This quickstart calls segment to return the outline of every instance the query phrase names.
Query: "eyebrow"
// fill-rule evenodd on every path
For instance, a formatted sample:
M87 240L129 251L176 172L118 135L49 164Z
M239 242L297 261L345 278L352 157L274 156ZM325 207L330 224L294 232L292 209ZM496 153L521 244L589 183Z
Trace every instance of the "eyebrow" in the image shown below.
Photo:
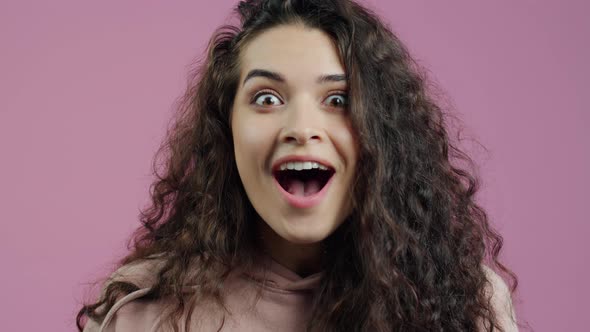
M254 69L249 71L244 80L242 84L243 86L250 79L256 77L263 77L280 83L284 83L286 81L283 75L279 73L267 70L261 69ZM332 74L328 75L323 75L317 78L317 83L338 82L347 81L346 75L342 74Z

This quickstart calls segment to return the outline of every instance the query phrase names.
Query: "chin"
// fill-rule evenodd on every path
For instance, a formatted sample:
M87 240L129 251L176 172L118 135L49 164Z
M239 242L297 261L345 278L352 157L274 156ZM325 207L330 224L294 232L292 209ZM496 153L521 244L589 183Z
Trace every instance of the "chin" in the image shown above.
M319 243L323 241L328 236L318 235L311 235L307 234L303 235L292 234L287 238L284 237L282 238L291 243L299 245L310 245Z
M277 232L278 235L285 240L294 244L306 245L313 244L321 242L327 238L335 230L328 226L313 225L317 227L311 227L309 223L298 223L294 228L292 223L290 223L289 226L283 228L281 232Z

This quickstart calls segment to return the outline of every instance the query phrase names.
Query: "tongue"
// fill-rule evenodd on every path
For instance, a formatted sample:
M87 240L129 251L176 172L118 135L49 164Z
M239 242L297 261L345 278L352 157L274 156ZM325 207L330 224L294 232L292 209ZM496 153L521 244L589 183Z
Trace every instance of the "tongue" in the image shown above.
M305 196L309 196L314 194L320 191L320 185L319 181L313 179L311 180L306 181L305 186L304 194Z
M312 195L316 193L321 189L319 181L313 179L305 181L303 181L296 179L291 179L286 183L287 191L291 194L297 196L308 196Z

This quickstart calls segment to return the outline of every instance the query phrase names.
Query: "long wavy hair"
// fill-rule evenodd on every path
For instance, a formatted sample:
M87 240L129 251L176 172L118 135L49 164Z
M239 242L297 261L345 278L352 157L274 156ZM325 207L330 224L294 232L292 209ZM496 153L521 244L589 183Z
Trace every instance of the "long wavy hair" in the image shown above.
M155 180L150 188L151 204L141 211L141 225L130 240L130 253L119 262L120 267L157 258L162 262L153 272L154 284L145 297L149 299L173 298L175 304L168 317L175 329L184 309L207 297L224 306L220 290L229 272L241 265L251 265L256 244L254 221L257 215L244 191L234 159L230 114L240 75L240 53L248 42L264 31L283 24L299 24L324 31L330 36L337 48L349 80L349 112L359 146L359 155L353 188L354 211L324 243L327 255L324 278L314 297L312 316L307 327L312 331L475 331L482 320L491 332L501 328L485 288L489 286L483 263L511 277L510 290L514 294L518 282L515 275L498 260L503 238L490 226L485 212L474 200L480 184L473 168L473 161L453 143L447 127L447 115L428 91L427 77L397 36L368 9L350 0L245 0L235 7L241 24L219 28L211 39L206 56L191 73L186 94L179 100L178 111L154 160ZM140 288L138 284L128 280L111 280L95 303L83 305L75 321L82 332L85 316L101 322L108 311L120 297ZM188 295L182 286L189 284L200 285Z

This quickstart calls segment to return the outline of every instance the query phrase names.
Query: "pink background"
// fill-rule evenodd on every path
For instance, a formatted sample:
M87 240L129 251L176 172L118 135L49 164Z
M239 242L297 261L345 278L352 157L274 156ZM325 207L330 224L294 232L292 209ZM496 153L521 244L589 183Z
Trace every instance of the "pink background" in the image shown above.
M1 1L0 6L0 163L1 273L0 319L3 331L74 331L74 317L86 292L85 283L108 273L114 260L124 253L126 239L137 224L138 209L146 203L151 160L169 119L173 103L183 90L188 66L194 57L201 54L213 29L224 22L236 0L203 1L68 1ZM516 313L537 331L583 331L587 326L590 271L588 246L584 244L590 234L587 215L590 161L588 128L590 115L582 100L589 96L590 59L588 1L432 1L368 1L400 35L421 63L427 66L463 119L468 135L489 148L474 150L484 180L481 201L506 239L504 259L521 278Z

